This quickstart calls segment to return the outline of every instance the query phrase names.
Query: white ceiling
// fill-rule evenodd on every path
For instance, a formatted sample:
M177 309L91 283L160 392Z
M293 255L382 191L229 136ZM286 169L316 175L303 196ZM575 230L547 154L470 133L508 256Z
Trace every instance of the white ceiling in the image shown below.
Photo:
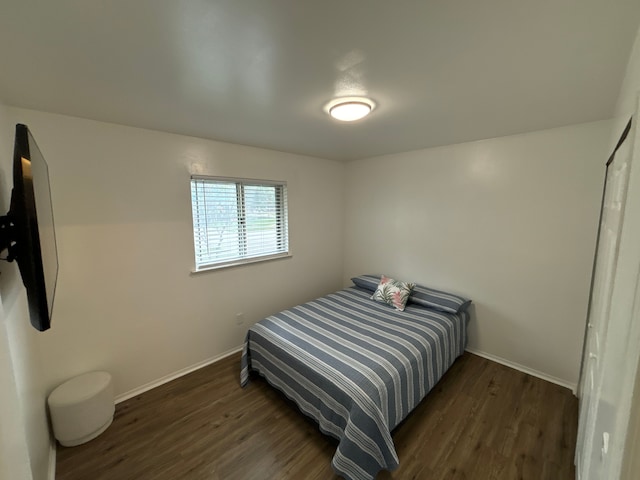
M640 0L396 0L90 0L0 0L0 99L6 104L140 127L329 158L346 160L480 139L603 119L611 116L640 17ZM351 125L329 119L322 107L334 96L369 95L379 106L369 117Z

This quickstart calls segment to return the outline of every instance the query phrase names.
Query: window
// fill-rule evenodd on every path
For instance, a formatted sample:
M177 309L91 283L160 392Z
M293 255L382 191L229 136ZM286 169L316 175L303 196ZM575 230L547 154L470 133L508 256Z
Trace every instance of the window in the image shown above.
M196 271L212 268L288 256L287 196L286 183L257 180L247 180L211 177L191 176L191 190Z

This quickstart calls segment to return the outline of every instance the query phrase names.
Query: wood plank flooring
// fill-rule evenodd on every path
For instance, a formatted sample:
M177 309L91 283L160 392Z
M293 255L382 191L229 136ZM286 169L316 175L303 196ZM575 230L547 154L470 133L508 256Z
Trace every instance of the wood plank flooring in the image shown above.
M262 379L254 376L245 389L239 387L239 358L237 354L117 405L114 422L101 436L81 446L70 448L58 446L56 479L61 480L187 480L338 479L329 465L338 442L319 432L315 423L299 412L295 406ZM401 465L393 472L381 472L377 479L474 480L574 480L573 458L576 440L578 400L566 389L465 352L426 398L392 434Z

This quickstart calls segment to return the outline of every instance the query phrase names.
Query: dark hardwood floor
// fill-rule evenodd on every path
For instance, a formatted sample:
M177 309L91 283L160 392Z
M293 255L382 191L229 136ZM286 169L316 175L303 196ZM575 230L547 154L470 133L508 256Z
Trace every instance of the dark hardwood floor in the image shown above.
M330 464L337 442L319 432L315 424L261 378L255 377L245 389L239 387L239 358L238 354L119 404L112 425L101 436L81 446L70 448L58 446L56 479L61 480L167 480L336 479ZM465 352L426 398L392 434L401 465L393 472L381 472L377 479L473 480L496 479L567 480L575 478L573 459L576 437L578 400L566 389Z

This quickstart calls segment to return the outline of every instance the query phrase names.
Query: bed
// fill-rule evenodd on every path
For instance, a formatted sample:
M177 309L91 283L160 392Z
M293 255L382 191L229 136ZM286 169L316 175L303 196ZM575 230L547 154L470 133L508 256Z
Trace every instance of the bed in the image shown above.
M331 464L336 473L350 480L371 480L383 469L392 470L400 465L390 433L418 404L465 349L467 338L466 328L469 316L463 308L456 314L438 310L409 301L404 311L397 311L387 305L371 300L371 290L354 286L265 318L256 324L247 333L241 359L241 385L246 386L251 371L256 372L296 403L300 410L318 422L320 431L338 439L338 446Z

